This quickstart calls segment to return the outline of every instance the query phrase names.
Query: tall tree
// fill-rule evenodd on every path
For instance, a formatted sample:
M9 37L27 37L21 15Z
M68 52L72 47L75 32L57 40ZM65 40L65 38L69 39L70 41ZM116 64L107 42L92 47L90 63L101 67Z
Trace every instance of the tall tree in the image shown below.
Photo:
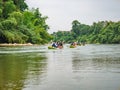
M16 5L19 10L24 11L26 9L28 9L28 7L26 3L25 4L25 0L13 0L15 5Z
M5 1L3 4L3 11L2 12L3 18L6 18L4 19L8 18L9 14L16 10L16 6L14 4L12 0L8 0L10 1Z

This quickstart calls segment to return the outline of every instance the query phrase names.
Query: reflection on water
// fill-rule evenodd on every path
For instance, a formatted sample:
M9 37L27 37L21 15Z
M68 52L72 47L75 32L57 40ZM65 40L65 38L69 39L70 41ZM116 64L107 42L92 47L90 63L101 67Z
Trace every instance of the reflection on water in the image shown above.
M9 53L11 54L0 54L0 90L21 90L26 87L24 86L27 85L29 83L30 85L31 81L33 85L35 83L40 84L36 82L39 81L37 80L41 80L40 79L39 75L40 76L42 77L42 74L45 73L46 73L47 65L46 61L46 57L45 56L41 56L41 54L37 53L21 53L13 54Z
M76 48L69 48L67 45L63 48L65 49L49 50L48 51L47 46L38 46L18 47L0 47L0 90L120 90L120 45L92 45L80 46Z
M78 51L74 51L72 55L73 55L72 64L73 73L74 73L73 79L78 83L80 83L80 89L85 90L119 90L120 88L120 56L120 50L119 45L114 45L116 46L110 45L90 45L86 47L83 47L86 49L81 48L79 52ZM77 90L79 90L78 88ZM82 51L83 50L85 51ZM86 51L88 52L85 52Z
M89 46L88 48L86 47L89 51L88 50L85 54L83 51L80 51L78 54L78 51L74 51L73 54L73 70L77 71L81 71L79 70L83 71L87 70L87 72L92 71L107 72L112 71L116 72L120 72L119 67L120 69L120 49L114 46L112 47L110 46L109 48L108 45L103 46L101 45L97 46L91 46L93 47Z

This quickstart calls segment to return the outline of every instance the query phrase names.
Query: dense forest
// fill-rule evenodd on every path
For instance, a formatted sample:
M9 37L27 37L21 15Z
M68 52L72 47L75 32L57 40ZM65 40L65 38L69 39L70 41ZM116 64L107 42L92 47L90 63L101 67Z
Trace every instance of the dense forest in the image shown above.
M29 10L27 4L26 5L25 0L0 0L0 43L29 43L38 44L42 44L46 43L50 41L52 37L47 31L49 28L49 27L46 23L47 16L42 16L42 14L40 13L38 8L36 9Z
M116 22L108 21L100 21L96 23L95 21L92 25L88 25L82 24L77 20L74 20L72 23L72 29L69 31L61 31L55 32L53 33L54 37L54 41L58 41L71 42L77 41L78 42L95 43L104 44L120 44L120 21Z

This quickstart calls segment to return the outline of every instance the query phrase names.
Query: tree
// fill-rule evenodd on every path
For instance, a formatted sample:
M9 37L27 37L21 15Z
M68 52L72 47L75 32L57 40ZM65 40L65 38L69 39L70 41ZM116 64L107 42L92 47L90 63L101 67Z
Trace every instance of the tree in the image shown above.
M30 10L26 10L27 8L27 6L25 2L23 1L25 0L0 0L0 21L1 19L0 26L0 43L29 43L27 42L33 43L42 44L46 43L51 40L52 36L47 32L48 27L49 28L47 24L46 25L46 21L47 17L46 16L42 16L41 12L40 14L38 7L37 9Z
M72 23L72 27L71 32L70 30L68 34L68 31L66 35L64 32L65 31L60 31L56 32L56 35L60 38L57 38L57 40L61 40L63 39L67 42L78 41L79 42L84 42L82 41L89 43L105 43L103 44L110 43L108 44L115 43L120 43L120 21L116 22L108 21L104 21L94 22L91 26L89 25L81 24L78 20L74 20ZM68 40L69 38L69 41Z
M14 5L13 1L10 0L3 3L3 7L4 5L2 13L3 17L4 18L6 18L4 19L8 18L9 14L16 10L16 6Z
M25 0L13 0L14 4L16 5L18 10L23 11L27 9L28 9L28 7L26 3L25 4Z
M73 32L73 36L76 40L77 37L77 34L80 34L80 29L79 31L80 26L80 22L78 20L74 20L72 23L72 30L71 31Z

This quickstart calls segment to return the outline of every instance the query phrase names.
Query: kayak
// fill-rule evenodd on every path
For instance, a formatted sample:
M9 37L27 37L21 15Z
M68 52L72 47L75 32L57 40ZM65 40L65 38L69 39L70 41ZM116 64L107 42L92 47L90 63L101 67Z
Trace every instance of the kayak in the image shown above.
M57 49L55 47L49 46L48 45L48 49Z
M76 48L76 46L70 45L70 48Z
M62 49L63 47L64 46L59 46L56 48L56 47L48 46L48 49L56 49L59 48L57 49Z

